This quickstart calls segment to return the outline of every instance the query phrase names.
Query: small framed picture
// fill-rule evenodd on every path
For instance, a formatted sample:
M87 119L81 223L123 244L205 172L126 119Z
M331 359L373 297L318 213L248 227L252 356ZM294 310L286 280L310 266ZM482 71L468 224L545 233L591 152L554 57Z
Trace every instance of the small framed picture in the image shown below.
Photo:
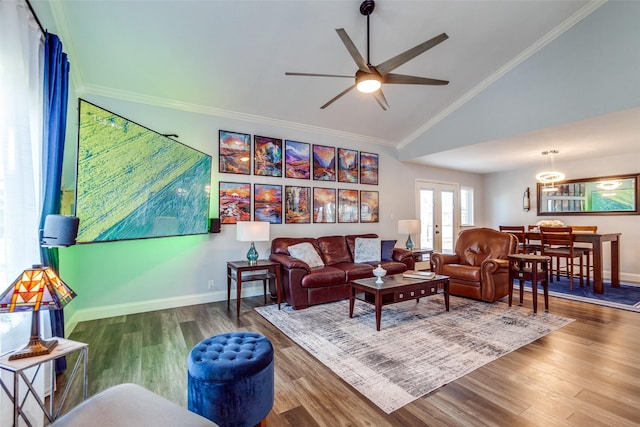
M285 224L309 224L311 221L311 208L312 204L310 187L296 186L285 186L284 206L285 214Z
M358 212L359 208L358 201L358 190L342 189L338 189L338 223L358 223Z
M379 222L379 195L378 191L372 191L360 190L360 222L365 223L375 223Z
M254 184L254 220L269 222L273 224L282 224L282 185Z
M247 183L223 182L219 182L219 216L221 224L234 224L238 221L251 221L251 185Z
M335 156L335 147L320 145L313 144L313 179L320 181L336 181L336 172L335 165L336 161Z
M282 177L282 140L280 139L259 136L255 135L254 138L254 175L278 177Z
M313 223L336 223L336 189L313 187Z
M310 179L310 144L307 143L285 140L285 177L287 178Z
M338 181L348 183L358 183L359 161L358 151L340 148L338 148Z
M367 184L378 185L378 154L369 153L365 152L360 152L360 184Z
M220 130L219 133L219 173L226 173L251 175L251 136L247 134Z

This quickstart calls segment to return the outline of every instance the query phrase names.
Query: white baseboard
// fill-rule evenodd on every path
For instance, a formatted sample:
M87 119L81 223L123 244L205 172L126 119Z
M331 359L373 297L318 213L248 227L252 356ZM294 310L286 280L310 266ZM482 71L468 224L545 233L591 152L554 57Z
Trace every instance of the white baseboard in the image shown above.
M179 297L166 298L98 307L93 308L81 309L75 312L69 319L65 319L65 327L66 335L69 336L80 322L119 316L146 312L179 307L221 301L226 301L226 291L217 291L205 293L179 296ZM242 291L243 297L247 297L263 295L263 289L262 284L253 286L243 283Z

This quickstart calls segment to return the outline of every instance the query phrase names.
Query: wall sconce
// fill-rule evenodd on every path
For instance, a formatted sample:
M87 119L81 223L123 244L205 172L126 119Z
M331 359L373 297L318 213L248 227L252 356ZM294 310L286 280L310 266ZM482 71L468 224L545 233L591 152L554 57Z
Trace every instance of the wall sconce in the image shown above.
M523 195L523 209L526 213L527 212L530 210L530 189L531 188L527 187Z

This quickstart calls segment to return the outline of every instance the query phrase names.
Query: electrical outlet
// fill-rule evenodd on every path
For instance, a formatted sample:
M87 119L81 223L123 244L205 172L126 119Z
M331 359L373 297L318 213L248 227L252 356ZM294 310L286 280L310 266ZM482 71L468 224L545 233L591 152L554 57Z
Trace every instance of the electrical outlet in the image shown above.
M210 280L208 280L208 289L214 289L214 280L212 279Z

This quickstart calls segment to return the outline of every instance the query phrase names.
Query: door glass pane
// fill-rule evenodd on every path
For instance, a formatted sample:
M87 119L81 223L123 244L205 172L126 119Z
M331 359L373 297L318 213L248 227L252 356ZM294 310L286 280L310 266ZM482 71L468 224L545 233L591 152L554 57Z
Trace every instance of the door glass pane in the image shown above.
M434 248L434 190L424 190L420 190L420 208L421 230L420 238L418 243L418 247L423 248Z
M454 232L454 192L450 191L441 191L441 213L442 217L441 220L442 228L441 226L442 240L442 250L445 252L453 252Z

